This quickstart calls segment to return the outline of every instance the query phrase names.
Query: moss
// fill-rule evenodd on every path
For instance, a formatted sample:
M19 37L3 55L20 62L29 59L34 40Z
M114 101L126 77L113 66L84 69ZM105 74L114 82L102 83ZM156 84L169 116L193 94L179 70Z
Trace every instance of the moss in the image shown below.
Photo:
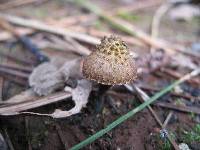
M193 142L200 142L200 124L196 124L198 125L195 125L191 131L183 131L182 137L182 141L185 143L190 144Z
M157 149L162 150L171 150L172 148L171 144L168 139L161 139L159 134L158 133L155 137L157 145Z

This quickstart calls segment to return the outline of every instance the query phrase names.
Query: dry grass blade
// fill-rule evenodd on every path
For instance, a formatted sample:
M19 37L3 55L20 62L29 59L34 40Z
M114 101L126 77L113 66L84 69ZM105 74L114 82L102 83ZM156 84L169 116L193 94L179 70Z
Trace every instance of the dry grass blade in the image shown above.
M29 73L26 73L19 71L7 68L1 67L0 65L0 73L3 73L16 76L20 76L19 77L27 79L29 77Z
M29 67L21 66L23 65L14 64L10 64L2 63L1 65L0 63L0 68L7 68L15 70L23 71L29 73L33 71L33 68Z
M3 84L4 80L3 77L0 77L0 103L2 100L2 96L3 88Z
M91 52L91 51L82 45L78 43L78 42L71 38L66 36L65 39L71 43L74 48L74 52L75 52L84 56L86 56L90 54Z
M137 1L136 0L135 5L133 5L123 6L113 11L111 11L112 16L113 15L118 13L119 12L133 12L133 11L135 12L149 8L150 8L160 5L160 3L163 1L161 0L149 0L145 2L141 1Z
M4 116L11 115L15 115L22 111L23 111L35 108L49 104L56 102L61 101L63 100L71 97L71 94L66 92L58 92L60 93L56 93L45 97L39 98L35 100L25 102L9 106L1 107L0 110L0 115L6 115Z
M100 43L100 40L94 37L84 34L76 32L71 31L64 28L59 27L45 24L45 23L35 20L29 19L25 19L20 17L8 15L2 14L0 14L0 17L4 17L3 18L11 23L22 26L35 29L38 30L55 34L60 35L65 37L65 36L73 38L80 41L85 42L90 44L95 45Z
M151 30L151 37L153 38L157 38L159 33L159 27L162 16L167 12L170 7L171 9L171 4L169 3L165 4L164 4L159 7L155 13L154 17L153 18ZM152 54L155 50L155 49L151 47L151 52Z
M10 1L9 1L4 4L1 4L0 9L1 10L6 10L14 7L18 7L24 5L30 4L36 2L38 2L38 0L25 0L27 1L22 0L18 0L12 1L14 0ZM48 1L46 0L40 0L43 1Z
M0 103L1 105L6 106L10 105L17 104L33 100L33 99L37 99L38 97L33 91L32 89L28 89L24 91L19 94L16 95L8 99L7 100Z
M9 135L6 128L3 128L4 133L6 142L7 142L8 146L10 150L15 150Z
M13 38L13 35L10 33L6 31L2 31L1 33L0 31L0 41L5 41L10 39ZM33 33L35 31L31 29L20 28L16 28L16 30L19 34L19 35L23 36L24 35L28 35Z
M155 102L155 105L165 108L172 109L177 111L186 112L198 114L200 114L200 109L198 107L186 106L181 106L173 104L161 102L157 102L156 104Z

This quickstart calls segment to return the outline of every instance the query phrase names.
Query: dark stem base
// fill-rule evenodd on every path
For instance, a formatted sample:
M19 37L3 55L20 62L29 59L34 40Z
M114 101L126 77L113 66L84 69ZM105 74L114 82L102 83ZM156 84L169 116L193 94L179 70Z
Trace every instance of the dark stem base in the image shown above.
M109 85L105 85L99 84L99 89L96 99L96 113L101 113L103 109L105 100L105 94L109 89L111 86Z

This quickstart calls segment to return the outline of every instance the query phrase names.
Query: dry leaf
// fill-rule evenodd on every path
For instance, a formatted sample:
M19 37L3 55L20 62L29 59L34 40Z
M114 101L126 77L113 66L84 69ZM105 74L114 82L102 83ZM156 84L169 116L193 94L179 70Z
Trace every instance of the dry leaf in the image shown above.
M47 95L59 89L63 89L64 87L65 82L70 78L68 77L72 77L77 79L82 77L80 69L81 66L80 65L81 59L72 59L74 60L67 61L60 67L54 63L52 62L44 63L35 68L29 78L29 84L38 95Z
M71 116L71 115L79 113L83 107L86 107L86 103L87 105L89 95L92 89L92 85L90 81L83 79L81 80L79 80L78 83L77 87L74 89L73 89L69 87L65 87L65 91L71 92L72 94L72 99L75 103L75 108L74 106L71 110L67 111L63 111L58 109L52 114L50 115L54 118L61 118Z
M191 58L181 54L178 55L174 56L176 57L172 57L173 61L170 61L173 63L171 64L175 66L179 66L186 67L192 69L196 69L197 67L197 65L192 62Z
M64 87L64 83L62 74L58 71L58 68L51 63L49 62L39 65L37 68L34 69L29 78L29 84L38 95L47 95L51 93L60 88L62 88Z
M61 66L60 71L63 75L65 79L65 81L67 81L69 77L73 77L74 78L79 79L83 78L81 71L81 65L82 59L81 59L77 58L79 59L69 60L71 61L66 61L62 67Z
M170 18L174 20L181 20L188 21L192 19L192 18L196 16L200 16L200 10L198 6L189 4L183 4L181 5L176 7L172 9L171 10L169 13Z

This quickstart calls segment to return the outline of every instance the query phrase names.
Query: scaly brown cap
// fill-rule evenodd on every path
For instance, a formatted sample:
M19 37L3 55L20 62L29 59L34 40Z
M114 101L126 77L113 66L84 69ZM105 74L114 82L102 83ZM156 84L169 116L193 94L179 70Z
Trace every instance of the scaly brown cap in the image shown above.
M99 45L97 45L96 50L84 59L82 73L83 71L83 76L90 80L93 80L99 83L107 85L124 84L128 83L136 79L137 75L137 71L135 63L129 52L127 45L121 39L117 37L112 36L110 37L104 37Z

